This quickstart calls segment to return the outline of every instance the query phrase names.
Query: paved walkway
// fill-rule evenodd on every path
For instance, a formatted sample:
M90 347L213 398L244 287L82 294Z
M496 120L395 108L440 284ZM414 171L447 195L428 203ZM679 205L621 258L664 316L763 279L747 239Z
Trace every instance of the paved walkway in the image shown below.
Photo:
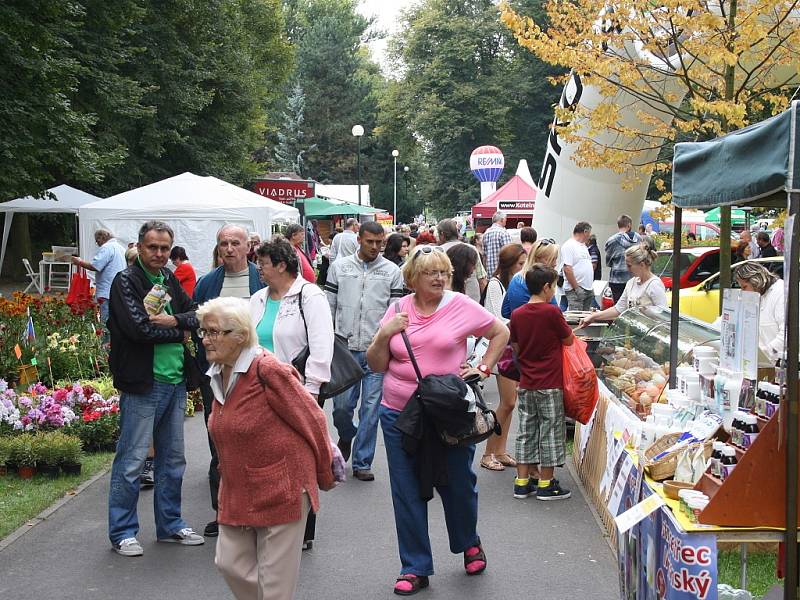
M580 492L567 501L547 503L512 499L513 472L497 473L478 468L480 495L479 531L488 556L489 568L481 577L468 578L463 574L462 556L449 553L442 511L438 496L430 504L430 528L437 574L431 578L431 588L417 596L426 600L462 599L466 597L495 599L526 598L611 600L619 596L615 560ZM140 558L125 558L112 553L106 534L106 502L109 479L107 474L0 553L0 597L15 600L141 598L162 599L231 598L230 592L214 567L214 539L197 548L155 543L151 492L143 492L140 502L141 540L146 554ZM394 598L391 589L399 568L384 450L380 437L375 466L376 482L350 481L323 496L314 551L304 553L297 600ZM202 416L186 420L188 466L183 488L183 515L191 526L200 531L212 517L205 474L209 457ZM562 471L558 474L563 484L577 492L569 473ZM497 402L493 383L489 385L488 401Z

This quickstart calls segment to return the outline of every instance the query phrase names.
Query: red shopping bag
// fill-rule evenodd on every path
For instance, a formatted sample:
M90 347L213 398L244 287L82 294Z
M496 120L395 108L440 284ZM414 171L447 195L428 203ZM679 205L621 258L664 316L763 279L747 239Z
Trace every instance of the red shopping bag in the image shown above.
M575 336L572 346L563 346L562 354L563 361L564 403L565 415L583 424L588 422L599 398L599 390L596 372L587 352L587 345L585 341Z
M83 268L78 268L76 272L72 276L69 291L66 300L67 304L74 307L88 304L91 300L90 285L90 281Z

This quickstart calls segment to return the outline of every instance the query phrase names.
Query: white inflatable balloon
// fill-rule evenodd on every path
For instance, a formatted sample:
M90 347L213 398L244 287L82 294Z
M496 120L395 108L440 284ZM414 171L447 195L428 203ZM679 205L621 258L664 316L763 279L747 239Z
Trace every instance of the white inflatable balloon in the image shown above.
M641 182L629 189L623 189L624 173L617 173L605 168L579 167L571 158L577 147L557 137L556 129L552 129L548 141L548 147L538 186L540 190L534 209L533 223L540 237L553 237L561 243L570 237L577 221L589 221L601 248L607 238L617 231L616 221L619 215L627 214L638 224L649 183L649 176L643 176ZM560 102L562 108L581 106L593 109L605 99L596 87L584 84L577 73L573 73L563 91ZM672 115L654 108L625 92L620 92L613 100L616 105L627 107L621 119L625 125L646 129L637 116L640 111L667 122L672 121ZM634 145L632 157L637 163L643 164L655 161L659 149L638 149ZM658 82L663 92L676 93L676 104L683 100L682 91L671 80ZM614 134L609 132L594 137L599 144L613 144Z

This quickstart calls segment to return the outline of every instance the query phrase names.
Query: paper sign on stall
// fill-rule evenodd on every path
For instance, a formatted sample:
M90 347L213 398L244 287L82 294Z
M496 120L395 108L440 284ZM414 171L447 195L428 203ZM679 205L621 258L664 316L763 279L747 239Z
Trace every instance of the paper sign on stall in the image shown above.
M624 458L624 462L616 480L608 505L609 514L616 516L619 509L620 504L630 473L634 466L634 462L627 453Z
M757 380L758 376L759 350L759 322L761 297L759 293L748 291L740 291L740 313L742 357L742 372L745 379Z
M742 359L742 346L740 338L739 305L740 290L726 289L723 292L723 304L721 316L721 332L720 367L729 371L740 372Z
M613 475L617 464L624 450L624 446L620 441L615 439L612 450L607 459L605 471L600 484L600 491L603 496L613 483Z
M615 518L615 522L620 534L627 532L632 527L637 524L648 516L654 511L664 504L664 500L657 494L652 494Z

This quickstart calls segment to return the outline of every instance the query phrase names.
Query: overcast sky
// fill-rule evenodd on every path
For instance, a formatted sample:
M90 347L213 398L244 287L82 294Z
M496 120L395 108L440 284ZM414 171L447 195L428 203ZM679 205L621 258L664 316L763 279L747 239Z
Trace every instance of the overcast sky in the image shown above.
M398 21L401 10L406 9L420 0L361 0L359 10L364 16L377 16L376 27L385 31L390 36L397 31ZM370 46L375 61L383 65L387 40L383 39L372 42Z

